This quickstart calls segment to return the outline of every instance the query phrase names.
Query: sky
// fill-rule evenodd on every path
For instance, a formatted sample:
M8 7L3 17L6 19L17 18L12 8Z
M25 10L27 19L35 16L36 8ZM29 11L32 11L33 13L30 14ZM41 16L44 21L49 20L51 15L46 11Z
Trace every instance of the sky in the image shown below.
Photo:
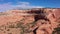
M0 0L0 12L7 11L8 10L20 8L24 9L33 8L60 8L60 0Z

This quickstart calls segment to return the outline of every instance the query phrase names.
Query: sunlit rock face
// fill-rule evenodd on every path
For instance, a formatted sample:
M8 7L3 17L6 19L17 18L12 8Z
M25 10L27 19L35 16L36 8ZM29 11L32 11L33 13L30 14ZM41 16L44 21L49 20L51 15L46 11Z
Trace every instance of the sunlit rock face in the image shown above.
M60 33L60 9L48 8L34 8L36 9L24 10L12 10L4 12L1 12L0 15L0 34L60 34L59 31Z

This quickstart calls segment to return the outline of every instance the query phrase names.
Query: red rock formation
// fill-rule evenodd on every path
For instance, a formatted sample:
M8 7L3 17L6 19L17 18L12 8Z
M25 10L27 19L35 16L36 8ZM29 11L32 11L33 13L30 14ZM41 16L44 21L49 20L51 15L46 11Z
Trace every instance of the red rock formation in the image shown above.
M8 12L2 13L0 15L0 32L1 30L0 34L52 34L52 33L54 30L54 28L57 28L60 23L60 9L51 9L47 8L49 9L45 8L39 8L41 9L37 9L27 10L12 10Z

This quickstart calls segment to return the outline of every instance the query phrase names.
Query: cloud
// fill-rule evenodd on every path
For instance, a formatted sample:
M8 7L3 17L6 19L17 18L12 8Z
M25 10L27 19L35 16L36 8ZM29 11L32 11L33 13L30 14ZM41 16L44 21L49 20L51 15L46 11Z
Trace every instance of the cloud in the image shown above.
M14 8L12 4L11 6L11 3L3 3L5 4L0 4L0 12L12 9Z
M24 5L18 5L14 7L19 7L24 9L35 8L45 8L41 6L36 6Z
M31 6L29 2L18 2L18 5L14 6L16 7L27 8L43 8L43 6Z
M35 8L43 8L43 6L31 6L29 2L18 2L17 5L13 5L12 2L7 2L9 3L0 4L0 12L9 10L14 9L19 9L17 8L24 9Z
M16 3L18 4L21 5L19 4L24 5L29 5L31 3L27 2L20 2Z

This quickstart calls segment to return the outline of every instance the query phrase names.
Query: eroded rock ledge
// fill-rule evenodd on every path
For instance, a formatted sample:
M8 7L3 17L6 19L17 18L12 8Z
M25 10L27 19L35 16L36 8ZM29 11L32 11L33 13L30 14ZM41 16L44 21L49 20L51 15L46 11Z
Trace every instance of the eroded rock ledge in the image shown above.
M25 10L12 10L7 12L1 13L0 14L0 34L60 34L60 9L56 9L48 8L40 8L38 9Z

